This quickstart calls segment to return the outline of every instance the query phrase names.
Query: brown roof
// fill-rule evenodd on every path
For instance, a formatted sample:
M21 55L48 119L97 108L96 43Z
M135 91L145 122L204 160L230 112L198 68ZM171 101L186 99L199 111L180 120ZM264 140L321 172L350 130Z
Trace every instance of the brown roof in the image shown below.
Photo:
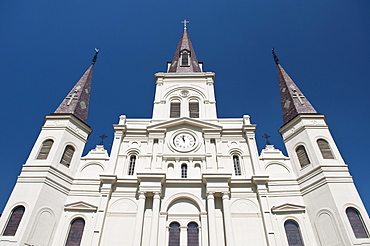
M85 123L87 123L88 112L90 96L93 69L94 63L89 67L84 74L72 89L61 103L54 113L57 114L72 114L81 120Z
M184 28L182 35L179 42L173 58L170 66L168 70L169 73L198 72L202 72L194 50L188 34L186 28ZM190 52L190 55L189 66L181 66L181 63L180 58L181 60L180 53L185 49Z
M276 55L275 61L277 65L280 90L280 95L282 107L283 118L284 124L288 122L298 115L301 114L317 114L317 112L308 100L290 77L283 68L278 62Z

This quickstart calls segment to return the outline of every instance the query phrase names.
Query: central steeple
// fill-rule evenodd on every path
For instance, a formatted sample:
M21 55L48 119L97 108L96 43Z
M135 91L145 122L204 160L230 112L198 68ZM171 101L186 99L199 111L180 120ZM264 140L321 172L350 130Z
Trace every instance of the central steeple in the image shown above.
M202 70L201 66L198 61L194 50L188 34L186 25L187 21L186 20L182 23L184 23L184 27L182 35L179 42L173 58L171 63L168 68L168 73L187 73L202 72Z

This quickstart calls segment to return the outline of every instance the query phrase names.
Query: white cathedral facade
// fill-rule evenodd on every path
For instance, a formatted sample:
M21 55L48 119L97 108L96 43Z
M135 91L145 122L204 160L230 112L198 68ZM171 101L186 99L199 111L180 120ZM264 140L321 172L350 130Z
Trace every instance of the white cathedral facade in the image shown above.
M168 66L167 72L155 74L156 88L152 119L130 119L122 115L114 128L114 138L109 156L103 145L99 145L81 158L86 141L92 129L86 124L95 56L92 64L53 114L47 115L39 135L26 162L0 219L0 245L57 246L129 246L319 246L370 245L369 231L370 225L369 217L354 185L352 178L330 133L324 115L318 114L303 94L282 67L274 53L278 71L284 124L280 129L288 154L284 156L281 151L268 144L259 154L256 144L255 135L256 125L250 124L250 117L246 115L241 118L217 118L214 89L214 72L204 72L197 59L185 27L172 61Z

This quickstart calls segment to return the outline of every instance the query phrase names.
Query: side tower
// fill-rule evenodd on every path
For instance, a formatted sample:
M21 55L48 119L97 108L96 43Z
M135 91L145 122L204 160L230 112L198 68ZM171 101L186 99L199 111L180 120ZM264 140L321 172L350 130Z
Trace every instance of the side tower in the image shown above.
M50 245L53 237L53 231L57 226L64 208L61 204L65 204L78 164L88 137L92 130L87 124L88 111L93 70L97 55L97 50L92 63L81 78L63 100L55 112L45 117L44 124L18 179L0 220L0 228L4 228L0 237L0 245Z
M298 183L307 209L307 213L311 221L317 241L324 245L370 245L368 229L370 225L367 213L355 187L351 176L331 135L324 115L318 113L280 64L276 55L273 50L274 59L277 66L284 125L278 130L283 138L288 153L291 158L292 165L298 179Z

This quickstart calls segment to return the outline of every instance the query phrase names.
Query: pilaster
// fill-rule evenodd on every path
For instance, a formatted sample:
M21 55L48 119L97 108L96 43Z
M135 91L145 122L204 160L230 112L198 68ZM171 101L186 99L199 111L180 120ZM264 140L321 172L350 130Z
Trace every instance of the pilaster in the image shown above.
M252 178L252 182L256 185L257 191L257 195L261 211L263 222L265 233L266 241L268 246L275 246L276 244L274 232L272 224L272 219L270 210L268 202L268 192L267 185L269 178L269 176L253 176Z
M145 202L146 198L145 193L146 192L140 191L139 192L138 199L139 197L138 203L138 207L135 225L135 230L134 235L133 246L140 246L141 244L142 233L143 225L144 214L145 206Z
M96 223L94 229L93 239L92 242L92 246L96 246L100 245L101 237L107 210L107 208L112 192L112 190L113 186L117 179L117 175L100 175L101 184L100 201L99 207L97 212Z

